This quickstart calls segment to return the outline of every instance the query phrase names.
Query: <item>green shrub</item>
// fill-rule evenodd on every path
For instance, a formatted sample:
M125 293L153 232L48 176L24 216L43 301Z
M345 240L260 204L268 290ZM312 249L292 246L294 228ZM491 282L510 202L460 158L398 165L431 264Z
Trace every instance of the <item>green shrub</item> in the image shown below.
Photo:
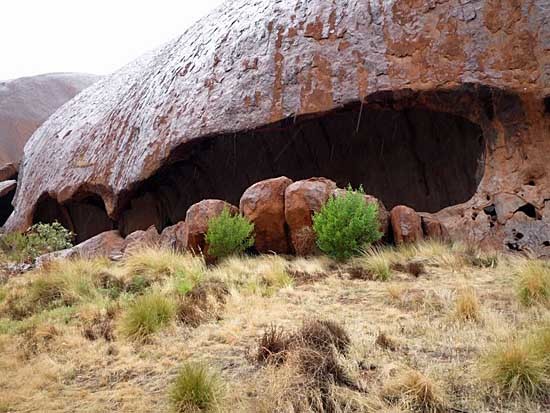
M319 212L315 213L313 217L313 228L317 237L317 244L321 251L338 260L345 260L357 254L374 242L380 239L383 235L379 230L378 207L375 203L366 204L362 188L356 191L348 187L347 193L340 197L331 197Z
M212 218L209 222L206 237L206 241L208 245L208 253L214 257L219 258L224 258L231 255L241 253L254 244L254 238L252 234L254 229L254 225L241 215L232 216L230 212L226 207L219 216Z
M170 399L174 411L179 413L188 412L210 412L215 411L220 399L222 395L222 387L218 376L211 372L204 366L200 364L188 363L183 366L178 375L172 387L170 394Z
M5 235L0 238L0 248L7 256L10 259L18 261L31 261L41 255L52 252L69 248L73 246L72 242L74 235L57 222L50 224L35 224L24 233L12 233Z
M122 321L121 331L127 337L137 340L144 340L168 324L175 317L175 305L170 299L156 292L151 293L138 297L134 303L129 307Z

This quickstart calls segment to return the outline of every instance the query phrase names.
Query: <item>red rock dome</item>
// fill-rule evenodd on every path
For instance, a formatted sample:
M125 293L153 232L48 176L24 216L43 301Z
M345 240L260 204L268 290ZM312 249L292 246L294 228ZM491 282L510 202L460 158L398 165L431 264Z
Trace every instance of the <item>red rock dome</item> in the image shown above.
M550 146L550 7L547 1L489 0L451 1L409 0L311 0L230 0L174 40L100 81L63 107L35 133L27 146L13 213L6 225L7 230L23 229L35 221L59 220L78 233L81 240L115 227L125 234L154 225L161 229L184 219L188 207L201 199L218 198L236 204L246 188L260 180L284 175L295 180L318 175L331 179L341 186L362 184L367 192L380 198L388 208L402 203L426 212L438 212L453 233L466 233L471 238L519 249L534 241L542 249L547 239L531 239L527 233L515 242L520 222L550 236L548 157ZM503 201L502 193L518 198Z

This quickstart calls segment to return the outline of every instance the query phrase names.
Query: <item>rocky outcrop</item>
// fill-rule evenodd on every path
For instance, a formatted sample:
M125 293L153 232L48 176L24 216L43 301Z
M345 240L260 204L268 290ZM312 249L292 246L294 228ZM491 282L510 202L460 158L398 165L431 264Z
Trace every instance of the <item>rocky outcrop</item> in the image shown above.
M296 182L287 187L285 193L285 217L290 233L291 244L294 251L297 255L307 256L314 253L316 249L315 234L312 227L313 223L312 218L314 213L319 211L331 196L336 189L336 185L333 181L323 178L312 178L305 180Z
M126 254L130 254L134 251L138 251L140 249L150 247L158 247L160 244L160 236L155 226L150 226L146 231L138 230L127 236L125 240L126 244L125 251Z
M203 254L208 260L208 247L205 238L208 228L208 224L211 219L220 215L224 209L228 209L233 214L239 214L238 208L222 200L204 200L190 207L186 214L185 227L184 226L183 247L197 254Z
M23 154L23 149L27 141L36 129L53 114L56 110L83 90L99 80L98 76L74 73L56 73L22 78L8 81L0 82L0 180L7 179L15 174ZM11 175L7 174L11 171Z
M0 82L0 181L16 178L23 153L23 149L27 141L35 131L51 114L81 91L98 80L99 76L71 73L57 73L17 79L4 82ZM11 203L14 194L9 191L0 196L0 227L2 226L13 210Z
M280 177L258 182L246 190L240 200L240 212L254 224L255 243L255 247L258 252L264 253L273 252L281 254L286 254L291 251L287 231L285 217L285 192L288 186L292 185L292 180L285 177Z
M156 224L158 229L183 220L186 208L202 199L223 199L236 204L244 190L257 181L284 175L296 181L312 176L327 176L341 187L361 185L389 208L402 204L434 214L454 236L467 235L476 241L507 248L505 229L510 216L499 222L483 211L496 207L496 194L514 194L536 209L532 222L538 221L550 191L549 166L550 92L550 11L547 0L404 1L238 0L228 2L173 41L144 56L85 91L50 118L28 143L15 201L16 209L6 226L8 230L25 229L34 221L61 218L70 203L93 203L98 217L111 220L124 234ZM105 226L80 232L77 222L75 232L93 234Z
M106 257L114 259L120 259L123 255L126 245L126 241L121 236L118 231L115 230L102 233L82 243L71 248L43 255L37 258L36 262L37 268L49 262L62 259L79 258L91 259L99 257Z
M414 243L423 240L424 236L421 218L415 210L406 206L401 205L393 208L390 214L391 218L391 224L393 232L393 237L395 244L399 245L405 243Z
M162 232L160 236L160 243L161 247L168 249L181 252L184 251L185 222L183 221L175 225L170 226L165 228Z
M439 220L431 214L424 213L420 213L422 230L423 232L424 238L429 239L443 241L449 241L450 237L449 233L445 225Z

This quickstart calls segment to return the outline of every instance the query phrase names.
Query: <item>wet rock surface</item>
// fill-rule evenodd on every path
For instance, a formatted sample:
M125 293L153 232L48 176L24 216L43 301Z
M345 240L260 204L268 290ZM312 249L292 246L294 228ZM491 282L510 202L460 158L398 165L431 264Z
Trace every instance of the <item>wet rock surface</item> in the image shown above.
M241 198L240 203L240 210L243 215L251 221L254 225L255 247L258 252L264 253L273 252L281 254L288 254L291 250L287 230L285 216L285 190L294 182L286 177L281 177L259 182L247 189Z
M393 232L393 239L396 245L407 243L412 243L420 241L424 239L424 233L423 233L421 217L416 211L409 207L400 205L393 208L390 214L391 220L391 225Z
M447 227L451 235L507 249L505 227L516 213L513 200L502 203L494 197L502 192L520 197L528 206L522 211L532 223L540 221L550 188L548 159L550 122L546 104L550 91L550 30L546 0L445 2L393 0L381 2L365 1L234 0L213 12L177 39L144 56L85 91L49 119L28 144L16 199L16 210L5 227L9 230L24 229L39 219L61 218L60 207L72 203L77 210L95 196L93 215L106 225L95 228L73 222L76 232L89 237L113 223L124 235L155 225L159 231L183 220L186 208L202 199L220 198L236 204L245 189L256 182L283 175L295 180L324 175L341 186L360 184L389 208L402 204L431 213ZM42 207L47 193L53 204Z
M91 259L99 257L105 257L113 259L120 259L123 255L126 245L125 240L118 231L114 230L102 233L82 243L71 248L43 255L37 258L36 263L37 267L43 266L49 262L61 259L78 258L82 258Z
M290 234L291 243L293 251L298 255L304 256L313 254L316 251L315 234L312 227L313 223L312 218L314 213L320 211L323 206L332 195L336 188L336 183L330 180L323 178L311 178L311 179L295 182L286 188L285 197L285 215Z
M208 247L205 238L208 228L208 224L211 219L220 215L224 209L228 209L231 214L238 214L240 209L222 200L204 200L194 205L187 211L184 230L183 241L183 247L197 254L201 254L208 258Z

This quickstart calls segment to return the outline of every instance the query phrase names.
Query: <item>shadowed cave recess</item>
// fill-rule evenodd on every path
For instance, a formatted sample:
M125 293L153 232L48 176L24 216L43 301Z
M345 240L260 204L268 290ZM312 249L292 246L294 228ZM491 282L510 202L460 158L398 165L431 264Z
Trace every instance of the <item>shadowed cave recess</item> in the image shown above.
M461 116L429 109L423 105L404 107L394 105L393 99L382 96L376 103L354 103L326 113L286 119L254 130L197 139L176 149L161 169L126 196L116 220L108 219L101 197L84 192L67 204L61 205L51 198L43 199L36 208L33 222L50 222L57 220L77 234L77 243L103 231L118 228L123 235L154 225L160 230L183 220L189 206L204 199L217 198L238 205L242 193L251 185L261 180L284 175L294 180L320 176L332 179L341 187L362 185L365 191L381 199L388 208L402 203L420 211L433 212L469 200L475 193L483 173L485 143L481 126Z

